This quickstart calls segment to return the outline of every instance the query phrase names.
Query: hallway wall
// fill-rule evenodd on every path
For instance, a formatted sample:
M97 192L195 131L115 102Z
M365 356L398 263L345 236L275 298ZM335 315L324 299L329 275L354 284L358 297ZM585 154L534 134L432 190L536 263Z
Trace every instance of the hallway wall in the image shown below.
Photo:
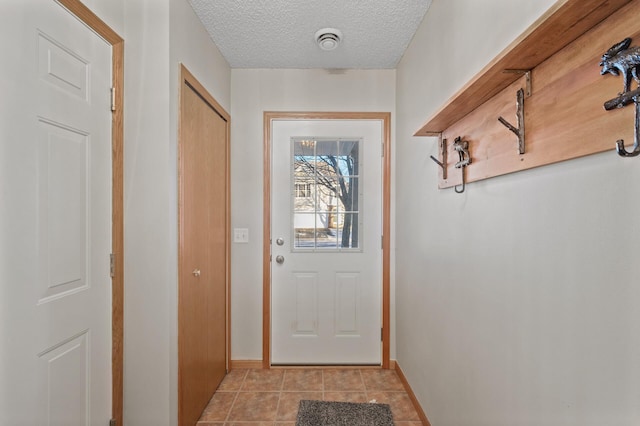
M433 426L492 425L627 425L640 423L640 333L636 332L640 321L640 288L633 257L640 248L640 226L635 216L640 204L633 185L640 180L640 160L622 159L615 154L613 133L610 152L470 184L463 195L437 188L437 170L428 155L437 155L437 139L412 136L426 118L553 4L553 0L531 2L504 0L435 0L397 69L397 258L396 271L397 358Z
M177 421L177 112L180 61L190 70L228 112L230 105L230 68L194 14L187 0L126 0L124 4L125 72L125 343L125 371L124 384L125 423L131 425L175 425Z
M395 118L395 70L352 70L346 71L312 70L232 69L231 89L232 97L232 145L231 150L232 166L232 227L249 228L249 244L232 244L232 360L262 360L262 274L263 144L263 111L387 111L392 113L392 128ZM392 331L391 356L395 355L394 333Z

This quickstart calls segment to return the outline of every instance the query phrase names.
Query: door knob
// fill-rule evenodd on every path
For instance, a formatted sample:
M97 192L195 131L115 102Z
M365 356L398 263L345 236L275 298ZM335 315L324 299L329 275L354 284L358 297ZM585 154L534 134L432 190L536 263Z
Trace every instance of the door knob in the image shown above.
M201 275L201 271L198 269L194 269L192 273L195 277L199 277Z
M278 237L276 241L277 245L282 246L284 243L284 239L280 237L279 239Z
M280 255L279 255L277 256L276 257L276 262L279 264L283 264L285 259L284 260L284 256Z

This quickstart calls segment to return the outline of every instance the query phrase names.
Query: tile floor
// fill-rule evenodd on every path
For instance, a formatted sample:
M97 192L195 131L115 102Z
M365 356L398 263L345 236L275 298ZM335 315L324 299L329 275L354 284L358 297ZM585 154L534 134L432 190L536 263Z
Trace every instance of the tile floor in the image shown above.
M394 421L397 426L421 426L422 424L415 409L395 371L376 369L339 369L333 368L311 369L285 369L275 368L270 370L250 369L242 369L232 370L225 378L207 406L198 422L198 426L295 426L298 404L301 399L344 401L353 402L367 402L374 399L378 402L389 404L393 413Z

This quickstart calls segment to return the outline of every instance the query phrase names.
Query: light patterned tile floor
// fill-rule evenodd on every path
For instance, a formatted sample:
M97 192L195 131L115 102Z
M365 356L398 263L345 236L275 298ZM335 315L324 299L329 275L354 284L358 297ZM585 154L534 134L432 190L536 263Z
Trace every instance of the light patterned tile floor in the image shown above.
M391 370L346 368L288 369L275 368L268 370L251 369L247 370L238 369L231 371L223 381L202 414L197 426L295 426L298 404L301 399L356 402L368 402L374 400L379 403L389 404L393 413L394 421L397 426L422 426L419 416L395 371Z

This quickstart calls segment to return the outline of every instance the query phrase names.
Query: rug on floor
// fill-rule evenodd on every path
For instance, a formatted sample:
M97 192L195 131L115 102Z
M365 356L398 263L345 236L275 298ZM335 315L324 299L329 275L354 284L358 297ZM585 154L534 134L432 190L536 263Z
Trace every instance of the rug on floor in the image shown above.
M329 401L301 400L299 404L299 409L296 422L296 426L394 426L392 414L389 405L385 404L367 403L334 402Z

